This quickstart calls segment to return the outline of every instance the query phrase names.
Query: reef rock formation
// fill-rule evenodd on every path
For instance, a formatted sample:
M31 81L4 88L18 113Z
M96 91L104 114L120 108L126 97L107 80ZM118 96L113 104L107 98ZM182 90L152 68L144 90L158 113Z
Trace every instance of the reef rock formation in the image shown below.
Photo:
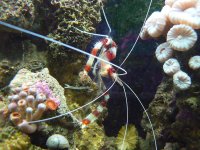
M33 73L26 69L21 69L18 73L10 83L9 88L10 86L11 93L8 97L9 103L7 108L5 108L4 113L8 112L7 113L9 117L13 124L17 126L21 131L29 134L35 132L37 129L37 125L33 124L28 124L27 122L41 119L43 115L46 111L54 111L56 110L58 114L62 114L68 111L70 111L69 110L66 103L66 99L64 95L64 90L59 84L56 79L49 75L48 69L46 68L41 71L42 72Z

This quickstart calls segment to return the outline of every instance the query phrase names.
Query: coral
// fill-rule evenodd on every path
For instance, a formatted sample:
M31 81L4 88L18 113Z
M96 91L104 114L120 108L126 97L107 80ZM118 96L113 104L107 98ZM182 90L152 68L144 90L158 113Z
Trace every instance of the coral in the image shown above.
M107 137L107 135L105 138L105 142L103 148L102 146L102 150L116 150L117 148L115 143L115 139L117 138L113 137Z
M193 70L197 70L200 69L200 56L194 56L190 58L188 63L189 67Z
M145 12L143 8L146 8L149 2L141 0L134 1L130 0L125 0L119 1L111 0L107 2L105 6L107 14L109 14L108 16L109 22L110 22L113 29L116 33L115 35L115 39L119 39L120 38L132 29L134 29L134 28L142 25L145 15L146 12ZM152 5L151 10L155 10L161 7L162 1L163 0L159 0L157 1L153 1Z
M199 100L199 81L195 81L188 91L189 92L178 91L172 88L172 82L170 78L165 78L160 85L157 90L155 97L149 106L148 111L150 115L155 131L157 139L157 141L163 144L159 145L164 149L164 145L172 140L187 149L199 149L199 136L200 138L199 129L199 117L198 117L200 113L199 109L200 105ZM151 135L151 129L146 119L145 114L143 117L142 124L146 131Z
M0 133L0 150L42 150L42 148L35 146L30 143L30 139L29 136L26 135L20 132L13 127L12 126L8 126L4 128L3 128Z
M175 25L168 31L167 36L167 42L170 46L173 49L179 51L186 51L192 48L196 42L197 40L197 34L191 27L186 25L181 24L179 25Z
M200 106L200 102L198 98L196 97L190 97L186 99L183 103L184 106L185 104L185 106L190 108L195 111L199 111L198 110Z
M6 122L5 122L7 115L6 117L6 112L4 111L6 107L6 105L5 100L4 102L2 97L4 96L0 95L0 100L1 98L0 103L0 128L4 126Z
M173 75L177 72L180 71L180 65L178 61L176 60L178 59L171 58L167 60L166 60L164 64L163 65L163 71L168 75Z
M1 14L0 15L0 20L3 21L7 21L13 24L16 24L22 27L27 28L31 27L34 21L35 17L35 12L34 1L30 0L20 0L16 1L12 0L3 0L1 1L0 2L0 6L1 4L0 10Z
M149 106L148 111L154 127L157 140L160 145L158 145L158 149L173 149L173 147L177 145L181 147L177 149L199 149L199 121L200 123L199 116L199 105L198 98L200 93L199 90L199 75L198 70L192 70L198 68L198 59L194 60L197 58L191 56L199 56L199 51L198 38L198 31L193 29L199 29L199 4L200 0L166 0L165 2L167 6L161 10L161 14L163 12L168 19L168 23L169 27L167 35L163 34L161 35L166 37L168 43L173 51L173 56L174 58L170 58L164 62L163 68L165 73L168 74L165 68L165 64L175 58L181 65L179 65L178 69L173 76L173 81L169 77L165 76L160 85L158 86L156 94ZM147 133L145 141L149 141L150 126L145 115L143 114L142 125ZM141 38L150 38L150 36L145 36L146 29L144 28L141 35ZM150 141L152 141L152 137L150 137ZM165 39L159 38L163 41ZM173 85L174 88L172 88L172 81ZM189 58L195 58L193 60ZM181 90L187 90L185 92Z
M198 14L199 10L199 1L185 0L185 1L178 0L176 1L166 1L166 4L160 12L155 12L147 19L140 35L141 39L155 38L156 37L165 36L166 38L166 42L173 51L174 55L173 57L178 58L179 63L184 63L184 65L188 64L188 63L182 61L181 57L183 57L183 53L185 53L185 61L189 61L189 65L192 69L190 61L190 57L195 53L199 53L196 51L194 52L193 48L196 46L196 43L198 39L197 32L193 29L197 29L200 28L199 20L200 18ZM160 24L162 24L162 28L166 28L166 32L159 32L155 31L155 25L151 28L149 24L148 20L153 21L152 16L159 17L154 15L156 13L163 14L163 16L159 18L154 22L156 26L160 26ZM176 87L180 90L184 90L188 89L191 85L191 83L187 84L189 86L186 88L180 88L183 86L177 86L177 83L174 82L175 87ZM165 64L170 60L170 57L168 57L164 61L160 61L160 60L157 55L157 49L156 51L156 56L160 62ZM148 30L152 30L159 35L150 34L152 33ZM166 24L162 23L164 19L168 20ZM164 73L169 74L165 68ZM180 50L180 53L175 52ZM182 71L182 68L178 69ZM167 31L167 35L165 34ZM188 51L188 53L185 52Z
M98 124L94 123L89 126L88 127L76 132L74 136L75 147L79 150L88 150L92 149L95 150L99 150L103 147L105 138L105 136L102 126L101 128Z
M42 114L48 110L52 111L57 109L57 112L61 114L62 113L66 112L68 109L64 95L64 90L59 84L53 77L49 75L48 69L44 69L40 72L34 73L31 72L26 69L21 69L18 73L10 83L11 93L7 98L11 101L10 102L7 109L9 114L9 118L12 122L15 125L23 132L29 134L35 132L37 129L37 125L33 124L28 124L27 122L35 120L38 120L44 115Z
M132 150L136 149L138 141L138 134L137 130L134 125L128 125L126 138L124 142L124 145L123 150ZM117 146L117 149L120 150L122 149L122 143L123 145L122 141L123 143L124 133L126 128L124 125L120 130L117 137L115 142Z
M14 66L11 65L11 62L5 59L3 60L1 60L0 63L0 88L1 88L7 85L10 80L12 77L12 75L14 71Z
M188 25L195 29L199 29L200 27L199 20L200 22L199 9L199 1L197 0L176 0L171 7L171 12L170 10L169 17L170 21L174 24L183 24Z
M158 61L162 63L169 59L171 56L172 58L173 52L174 51L170 48L168 43L166 42L161 44L157 47L157 48L155 52L156 57Z
M146 30L148 33L148 35L155 38L158 37L164 33L166 27L167 21L167 20L164 14L160 12L156 11L152 13L150 17L149 17L145 23L145 27L143 27L147 29Z
M55 0L51 0L51 4L55 7L57 8L55 15L58 20L57 21L57 27L49 36L53 37L56 39L65 43L71 43L75 44L78 48L84 49L85 47L85 41L89 41L89 37L85 36L84 34L80 34L80 32L75 30L73 27L76 27L88 32L94 32L95 30L94 26L95 27L100 20L100 14L99 12L100 6L97 0L88 1L82 0L77 0L73 1L63 0L59 1ZM62 48L56 44L51 43L50 46L53 49Z
M175 150L180 149L179 145L176 143L166 143L164 149L162 150Z
M74 46L83 50L85 50L91 39L91 37L85 34L80 32L73 27L75 27L85 31L91 32L95 32L95 27L100 21L100 5L98 0L87 1L83 0L60 0L62 1L51 0L51 4L54 9L55 7L55 12L53 12L55 19L54 21L55 23L54 27L48 35L50 37L63 42ZM83 66L85 59L83 55L75 53L70 50L69 49L66 53L66 49L54 43L50 43L49 60L50 71L53 76L56 77L59 82L64 83L73 84L76 80L78 73Z
M188 74L182 71L180 71L176 72L173 76L173 80L174 86L181 90L185 90L189 88L191 84L191 79L188 75Z
M157 91L153 100L150 104L148 110L148 115L149 113L154 127L156 136L159 140L160 136L161 138L162 132L165 128L169 128L169 127L171 123L172 122L173 118L169 118L169 116L174 114L176 109L174 108L177 108L173 106L174 93L173 92L172 85L172 81L171 81L168 79L164 79L159 86L158 85ZM150 136L151 134L151 127L149 123L148 122L146 115L143 115L142 125L145 131L149 132Z

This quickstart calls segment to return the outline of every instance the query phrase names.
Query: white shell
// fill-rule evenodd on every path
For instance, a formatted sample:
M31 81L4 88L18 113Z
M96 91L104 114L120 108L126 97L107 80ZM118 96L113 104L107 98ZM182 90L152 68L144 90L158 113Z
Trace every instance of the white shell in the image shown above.
M169 75L173 75L174 74L180 70L180 65L178 61L176 60L178 59L171 58L169 59L164 63L163 68L164 72Z
M173 75L173 82L175 86L176 87L181 90L185 90L189 88L191 84L191 78L187 75L188 74L182 71L179 71Z
M191 57L188 63L189 67L193 70L195 70L200 69L200 56L195 56Z
M63 136L58 134L55 134L51 136L47 139L46 146L50 149L60 149L69 148L69 143L67 139Z

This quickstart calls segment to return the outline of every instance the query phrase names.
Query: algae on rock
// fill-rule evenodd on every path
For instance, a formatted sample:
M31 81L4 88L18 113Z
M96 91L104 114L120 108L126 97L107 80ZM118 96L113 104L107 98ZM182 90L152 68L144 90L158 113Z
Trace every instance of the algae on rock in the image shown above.
M199 81L195 81L193 85L188 90L184 91L177 91L177 89L172 86L173 84L170 78L165 78L158 87L155 97L149 106L148 112L152 121L155 132L157 139L160 148L164 148L165 145L173 140L179 147L189 149L198 149L200 146L200 118L199 120L200 111L198 108L200 107L199 98L200 94L198 88L200 90ZM142 125L147 133L147 135L151 135L151 129L146 117L145 114L143 116ZM153 137L151 136L149 141L153 141ZM145 140L148 140L147 136Z
M51 4L55 9L54 15L55 19L55 23L54 27L51 32L48 36L67 44L68 44L83 50L86 50L86 46L90 43L91 37L89 35L82 33L74 28L75 27L84 31L90 32L94 32L97 25L100 21L100 5L98 0L87 1L83 0L60 0L62 1L51 0ZM69 48L66 52L66 48L60 46L54 43L50 43L49 59L50 73L57 78L59 82L72 84L76 79L80 71L83 67L85 63L85 56L76 52L72 52Z
M6 126L8 127L3 128L0 133L0 150L42 150L42 148L35 146L31 144L29 136L22 133L15 128L11 126Z
M96 150L100 150L104 145L105 134L102 127L97 124L98 123L94 123L92 124L86 128L82 129L81 131L73 133L75 134L74 137L75 147L79 150L89 150L91 149Z

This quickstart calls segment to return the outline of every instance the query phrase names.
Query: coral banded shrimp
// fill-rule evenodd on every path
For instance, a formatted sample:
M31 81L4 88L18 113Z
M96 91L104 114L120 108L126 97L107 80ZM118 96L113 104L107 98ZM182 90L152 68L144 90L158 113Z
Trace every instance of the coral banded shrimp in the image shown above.
M102 11L109 29L109 34L107 35L99 35L105 37L104 40L95 45L94 49L93 49L91 54L84 51L75 47L69 45L53 39L36 33L30 31L4 22L0 21L0 25L2 25L12 29L20 31L25 33L54 43L67 48L71 49L75 51L83 54L89 56L88 62L87 63L84 69L84 73L88 74L87 73L91 68L92 64L95 58L97 61L95 65L94 64L94 68L93 72L97 71L95 69L99 62L100 64L100 77L109 76L114 80L111 86L107 88L104 87L104 92L86 104L78 108L57 116L40 120L27 122L31 124L43 122L51 120L65 116L83 108L93 103L99 99L100 97L104 96L104 102L106 103L109 99L108 91L117 83L123 88L124 94L127 110L126 109L127 114L126 119L127 117L126 128L123 140L123 146L126 139L127 130L128 122L128 105L126 91L125 87L129 89L134 95L135 96L142 107L151 125L152 132L154 140L155 148L157 150L157 146L156 139L153 127L149 116L146 110L138 96L136 94L129 85L119 78L119 76L122 76L127 74L126 70L121 67L126 61L127 59L134 49L135 45L136 45L139 38L139 33L136 40L131 49L125 58L120 65L117 65L111 62L110 61L115 58L116 54L115 50L116 46L116 45L112 39L112 38L108 36L110 34L111 30L110 26L108 22L104 11L103 6L100 7L102 7ZM96 56L97 52L97 50L101 49L102 47L105 48L106 53L104 53L105 55ZM83 120L80 125L85 125L90 124L91 120L88 122L88 120L84 121L84 119ZM144 22L145 22L149 12L151 6L152 0L150 2ZM107 42L109 46L111 42L112 53L106 50L110 49L106 47L107 44ZM100 36L97 34L89 33L79 30L82 32L88 34ZM85 119L91 119L91 115L90 113ZM96 109L101 110L101 109L99 105ZM119 74L118 75L118 71L119 70L123 72ZM106 67L106 73L103 72ZM105 106L104 105L102 101L101 106ZM100 113L100 111L95 113L97 114L96 115ZM114 68L113 68L114 66L117 70L116 72ZM124 149L122 145L122 150ZM94 111L92 114L95 114ZM93 120L92 121L96 120L96 118Z

